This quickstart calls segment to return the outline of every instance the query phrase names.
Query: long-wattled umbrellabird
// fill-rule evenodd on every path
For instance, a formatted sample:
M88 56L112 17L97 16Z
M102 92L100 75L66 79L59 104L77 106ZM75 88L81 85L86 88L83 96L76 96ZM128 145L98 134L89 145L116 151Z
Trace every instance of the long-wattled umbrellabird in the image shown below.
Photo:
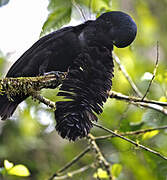
M113 45L119 48L125 47L131 44L136 37L137 27L132 18L124 12L116 11L104 13L95 20L91 20L87 21L82 24L75 26L66 27L51 33L41 38L18 59L9 70L6 77L32 77L42 75L48 72L55 71L64 72L73 67L73 69L80 68L76 71L81 71L80 66L85 66L81 68L83 70L86 65L91 67L86 69L87 76L83 75L82 79L85 77L89 78L90 73L94 73L99 66L104 66L101 71L108 71L106 66L113 66L108 60L112 61L110 52L113 50ZM74 140L79 137L84 137L89 131L91 124L82 128L76 123L75 128L72 123L65 127L63 123L67 121L63 120L68 117L73 123L78 122L77 119L83 117L89 119L93 118L93 114L86 110L81 108L79 112L84 112L86 116L78 115L72 116L74 108L69 111L71 115L65 113L65 106L58 102L58 109L55 111L55 115L57 123L57 129L62 137L66 137L71 140ZM17 95L12 97L13 101L9 100L5 94L0 96L0 115L2 120L9 118L14 112L19 103L26 99L29 95ZM105 75L103 72L97 77L105 82ZM101 101L98 99L99 104L105 101L102 97ZM96 107L92 110L99 114L101 111L96 111ZM92 84L88 81L89 89L91 89ZM74 76L74 72L71 76L69 72L69 79ZM63 91L63 87L67 86L68 82L64 82L67 84L61 87ZM102 90L108 91L110 89L108 88ZM59 109L64 108L63 112ZM77 65L78 60L80 65ZM70 130L69 131L70 127L74 129ZM59 129L64 128L62 131ZM113 76L109 76L110 79ZM81 62L83 58L83 63ZM74 98L72 98L74 102ZM74 130L78 128L78 130Z

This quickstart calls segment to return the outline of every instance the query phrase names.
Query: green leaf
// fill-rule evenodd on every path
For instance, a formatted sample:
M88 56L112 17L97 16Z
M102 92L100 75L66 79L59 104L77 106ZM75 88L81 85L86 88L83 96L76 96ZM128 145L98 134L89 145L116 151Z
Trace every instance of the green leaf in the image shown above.
M4 167L8 175L9 173L9 175L24 176L25 177L30 175L30 173L27 167L21 164L13 166L15 165L13 163L8 161L9 160L4 160Z
M116 177L118 177L120 174L122 170L122 165L118 164L114 164L112 167L111 171L113 176Z
M142 139L145 140L149 139L158 134L160 132L157 130L149 132L148 132L144 134L143 133Z
M101 9L107 9L107 10L111 8L111 2L113 1L109 0L75 0L76 3L82 5L87 6L85 7L91 8L93 12L100 12Z
M110 5L110 1L108 0L92 0L92 5L91 3L92 10L94 13L98 13L102 11L103 10L109 10L111 8Z
M15 165L7 160L4 160L4 168L7 170L11 169L11 168Z
M75 0L76 3L80 5L83 5L89 8L90 2L92 0Z
M167 98L165 96L161 96L159 100L159 101L163 102L167 102Z
M166 124L166 121L167 117L163 114L154 110L150 109L152 110L147 110L144 114L142 120L147 127L154 127L161 126Z
M50 1L48 7L49 12L52 12L59 9L60 8L64 7L68 7L72 5L71 0L60 0L62 1L58 0L48 0Z
M25 177L30 175L30 173L27 167L21 164L20 165L16 165L12 168L9 170L8 169L8 174L12 175L21 176Z
M125 119L126 120L121 121L120 127L120 131L123 132L130 131L131 129L129 121Z
M51 0L48 7L49 12L50 12L48 17L43 26L42 29L41 35L46 34L44 33L49 32L54 29L54 30L58 29L64 25L70 22L71 18L72 6L72 4L70 0Z
M93 177L95 178L99 177L97 178L106 179L108 178L107 172L101 168L98 168L96 173L94 173Z

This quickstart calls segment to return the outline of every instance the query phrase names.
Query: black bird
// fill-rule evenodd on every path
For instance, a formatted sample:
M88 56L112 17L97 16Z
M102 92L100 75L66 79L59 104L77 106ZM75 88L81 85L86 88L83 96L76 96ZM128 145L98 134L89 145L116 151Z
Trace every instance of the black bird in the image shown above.
M76 58L85 48L98 47L105 47L112 50L114 45L119 48L125 47L131 44L135 38L137 32L137 28L135 23L131 17L124 12L116 11L107 12L98 17L96 20L87 21L84 23L77 26L66 27L45 36L40 39L21 56L13 65L9 70L6 77L31 77L41 75L53 71L59 71L63 72L68 70L68 68L72 66ZM28 97L27 95L23 96L18 96L12 97L13 101L8 100L6 95L0 95L0 115L2 120L9 118L13 113L18 105L20 103Z

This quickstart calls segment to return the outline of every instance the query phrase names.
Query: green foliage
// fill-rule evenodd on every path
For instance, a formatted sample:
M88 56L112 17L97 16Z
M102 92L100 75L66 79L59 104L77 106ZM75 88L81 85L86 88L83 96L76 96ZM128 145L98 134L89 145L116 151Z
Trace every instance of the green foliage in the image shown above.
M167 117L163 114L154 110L147 110L143 115L142 121L144 122L147 127L154 127L161 126L166 124Z
M48 107L33 101L29 98L20 107L12 120L1 123L0 134L0 162L3 172L4 168L3 162L5 158L15 162L16 166L12 164L11 168L17 167L15 172L19 172L21 167L16 164L23 164L31 170L31 179L36 180L47 179L84 149L87 144L82 140L72 143L59 137L54 129L55 127L54 113ZM115 0L75 0L75 3L79 5L85 13L90 7L90 12L97 16L102 12L110 10L119 10L129 13L135 20L138 27L138 33L135 42L129 47L122 49L114 48L114 50L127 70L133 80L144 95L152 75L156 58L156 42L159 41L160 57L156 76L148 95L147 98L167 102L167 70L166 72L167 63L166 59L167 55L167 30L166 32L167 23L166 19L167 15L166 7L167 3L165 0L159 2L150 0L146 1L140 0L131 0L127 1ZM122 180L165 180L167 176L167 163L159 157L144 151L119 138L111 138L113 139L97 141L100 148L107 159L112 165L111 171L115 179ZM140 130L144 128L151 128L166 125L167 117L163 114L154 110L150 110L139 107L120 101L114 99L110 99L105 103L103 112L99 117L99 123L103 124L104 126L122 133L129 131ZM56 30L69 23L76 13L76 8L71 0L49 0L49 7L48 5L49 14L47 19L42 28L42 35L51 31ZM167 156L167 135L166 131L159 130L150 132L140 135L127 136L130 138ZM116 64L115 65L113 83L113 90L129 95L136 95ZM98 175L102 179L108 179L107 172L103 169L97 168L96 172L89 170L77 176L72 177L73 180L84 179L92 180L93 173L95 179ZM89 164L94 160L90 152L69 170L75 170ZM56 102L59 97L56 97L58 90L52 90L44 89L41 94ZM1 52L0 57L0 76L6 64L5 58ZM105 135L104 131L93 128L92 133L96 135ZM14 180L19 178L8 174L8 180ZM0 5L3 5L5 1L0 1Z
M108 179L108 175L106 171L100 168L98 168L97 171L97 173L94 173L93 177L97 179L97 178L104 179Z
M15 165L7 160L4 160L4 168L1 168L0 171L0 175L1 173L4 177L8 175L24 177L30 176L30 173L27 167L21 164L17 165Z
M156 129L155 131L144 133L142 137L143 139L144 140L149 139L153 137L159 133L158 129L157 131Z
M98 14L103 11L106 10L110 10L111 6L111 0L90 0L92 1L86 0L60 0L49 0L49 4L48 7L49 13L48 17L43 26L42 29L41 35L43 35L51 31L56 30L70 22L70 21L72 17L72 7L76 5L77 6L84 6L88 8L92 8L89 10L91 11Z
M58 29L65 24L69 23L71 19L72 4L70 0L50 0L48 8L49 12L49 14L47 19L42 28L42 30L41 35L47 32L49 32L54 29Z
M108 0L101 0L95 1L97 0L92 0L91 8L92 8L93 13L98 13L105 10L105 11L110 9L110 1Z
M112 175L114 179L119 177L120 174L122 170L122 165L118 164L113 164L111 170L110 170ZM104 179L108 179L109 178L107 173L106 170L101 169L103 168L98 168L96 173L94 173L93 177L96 178Z
M120 164L116 164L112 165L112 167L111 172L114 178L118 178L122 170L122 165Z

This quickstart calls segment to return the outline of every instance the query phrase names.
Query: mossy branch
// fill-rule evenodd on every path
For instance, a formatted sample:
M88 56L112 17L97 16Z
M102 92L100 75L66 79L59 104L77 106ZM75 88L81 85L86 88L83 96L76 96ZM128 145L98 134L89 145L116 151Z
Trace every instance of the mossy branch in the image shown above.
M13 78L7 77L3 79L0 79L0 93L1 95L6 94L8 98L8 99L12 101L12 97L13 97L17 95L23 96L22 95L32 95L44 88L58 87L57 86L62 83L66 76L66 73L59 73L58 75L50 74L50 75L34 77L23 77Z

